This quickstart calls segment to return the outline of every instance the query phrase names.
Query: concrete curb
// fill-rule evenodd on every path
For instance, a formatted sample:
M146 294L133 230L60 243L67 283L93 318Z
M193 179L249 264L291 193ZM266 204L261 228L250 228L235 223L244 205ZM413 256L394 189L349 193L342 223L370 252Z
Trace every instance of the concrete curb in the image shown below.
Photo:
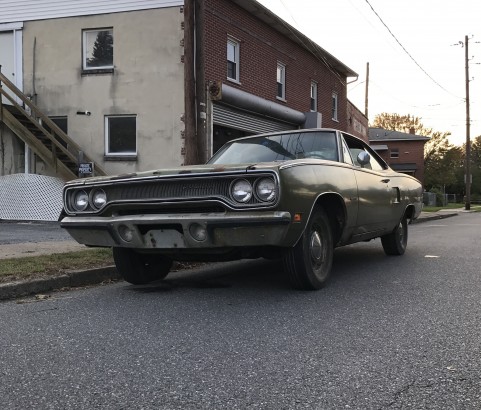
M72 271L62 275L48 278L0 284L0 300L7 300L35 294L48 292L59 289L84 286L97 284L109 280L122 280L114 265L109 267L97 268L81 271ZM431 215L427 213L422 214L418 219L412 222L413 224L442 219L456 216L459 214L450 212L448 213L436 213Z
M411 222L411 224L415 224L429 221L436 220L444 219L458 215L458 213L436 213L430 216L427 212L417 219Z
M29 281L23 281L0 284L0 300L6 300L34 294L49 292L63 288L77 287L97 284L109 280L119 280L121 278L114 266L97 268L81 271L72 271L62 275L48 278L36 279Z

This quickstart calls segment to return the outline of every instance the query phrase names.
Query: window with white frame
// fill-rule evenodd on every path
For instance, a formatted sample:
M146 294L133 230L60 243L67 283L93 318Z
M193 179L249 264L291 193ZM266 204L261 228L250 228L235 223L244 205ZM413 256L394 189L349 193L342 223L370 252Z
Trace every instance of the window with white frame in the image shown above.
M137 151L136 115L117 115L113 116L105 116L105 147L106 145L105 154L108 156L136 156Z
M83 69L84 71L93 70L112 70L114 66L113 63L113 28L103 28L101 29L91 29L82 31L82 49Z
M283 64L278 62L277 65L277 98L280 99L285 100L285 86L286 70L286 66Z
M332 119L336 121L338 121L338 97L337 93L334 92L332 95Z
M317 110L317 83L313 81L311 82L310 97L310 109L312 112L316 112Z
M239 82L239 54L240 46L239 42L231 38L227 39L227 78L234 81Z

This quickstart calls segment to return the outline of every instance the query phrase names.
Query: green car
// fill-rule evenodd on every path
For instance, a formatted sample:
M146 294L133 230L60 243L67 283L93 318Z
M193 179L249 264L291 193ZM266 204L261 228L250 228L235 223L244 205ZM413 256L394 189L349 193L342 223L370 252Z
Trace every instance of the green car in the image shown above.
M223 261L250 258L281 258L293 286L300 289L320 289L326 282L331 270L334 248L379 237L386 255L401 255L406 251L409 221L418 218L422 208L422 186L416 178L393 171L363 140L335 129L311 129L264 134L237 139L226 143L206 164L117 176L80 179L66 183L63 194L65 216L60 223L78 243L91 246L112 248L116 267L125 280L133 284L144 284L167 277L173 261Z

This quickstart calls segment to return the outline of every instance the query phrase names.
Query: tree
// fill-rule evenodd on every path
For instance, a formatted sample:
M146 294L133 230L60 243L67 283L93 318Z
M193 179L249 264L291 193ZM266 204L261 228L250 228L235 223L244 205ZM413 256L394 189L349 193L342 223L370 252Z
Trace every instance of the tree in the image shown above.
M90 67L94 67L111 66L113 63L113 37L111 31L103 30L98 32L95 42L93 46L92 58L90 58L88 62Z

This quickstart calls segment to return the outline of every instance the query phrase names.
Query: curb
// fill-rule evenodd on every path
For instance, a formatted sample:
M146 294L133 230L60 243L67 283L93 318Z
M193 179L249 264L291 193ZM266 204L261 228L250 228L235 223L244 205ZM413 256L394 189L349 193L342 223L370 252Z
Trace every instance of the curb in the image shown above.
M457 216L459 214L457 213L447 213L443 214L437 214L426 216L420 217L417 219L413 221L411 221L411 224L423 223L424 222L435 220L445 219L451 217Z
M29 281L23 281L0 284L0 300L6 300L34 294L48 292L64 288L71 288L96 284L110 280L119 280L121 278L114 266L98 268L80 271L70 271L63 275L51 277L52 278L37 279Z

